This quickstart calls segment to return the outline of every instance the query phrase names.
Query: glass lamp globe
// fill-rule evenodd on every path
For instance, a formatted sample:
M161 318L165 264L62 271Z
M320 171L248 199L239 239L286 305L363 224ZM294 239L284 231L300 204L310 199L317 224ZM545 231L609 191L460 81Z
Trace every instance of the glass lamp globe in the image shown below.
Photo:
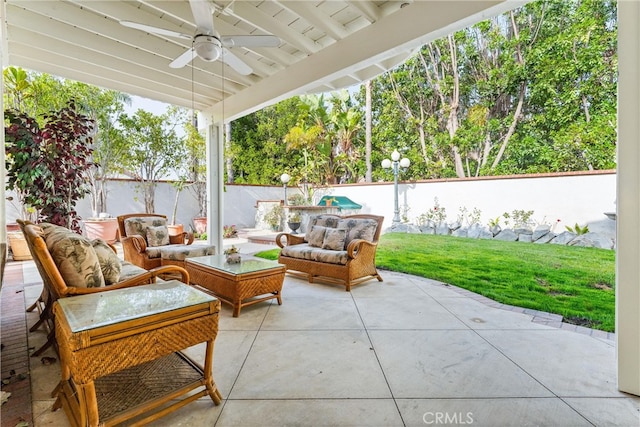
M398 161L400 158L400 153L396 150L395 149L391 155L392 160L394 161Z
M400 166L403 168L408 168L410 165L410 160L408 158L404 158L400 160Z
M282 183L285 184L287 184L290 180L290 175L286 174L288 173L283 173L280 178Z
M388 159L383 159L382 164L381 162L382 168L387 169L391 167L391 161Z

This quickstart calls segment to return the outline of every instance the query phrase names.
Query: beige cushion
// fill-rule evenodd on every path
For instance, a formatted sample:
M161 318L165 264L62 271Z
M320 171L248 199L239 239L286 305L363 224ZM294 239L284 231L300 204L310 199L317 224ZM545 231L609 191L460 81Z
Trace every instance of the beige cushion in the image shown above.
M122 269L121 262L117 255L105 241L101 239L94 239L91 243L96 253L105 282L106 285L110 285L119 282Z
M99 287L105 286L105 281L96 252L88 239L67 229L61 229L49 228L45 234L45 241L48 249L57 267L67 286L72 286L84 288Z
M159 226L153 226L147 227L146 232L147 245L150 247L155 247L168 245L170 242L168 228L166 225L161 225Z
M142 237L146 240L147 236L146 228L151 227L162 226L162 225L166 226L167 224L166 218L161 217L157 216L153 216L149 217L131 217L124 220L125 235L128 236L138 235Z
M375 220L362 218L353 218L349 219L341 219L336 228L347 230L347 236L345 242L345 247L348 246L351 241L355 239L361 239L372 242L375 236L378 223Z
M306 243L303 244L289 245L281 249L281 256L289 257L326 263L345 265L348 261L347 251L343 250L339 251L333 250L329 250L313 247Z
M307 242L309 242L310 233L313 226L317 225L320 226L332 228L337 228L338 223L340 218L332 215L320 214L321 215L310 216L307 225L306 229L306 233L304 239Z
M325 233L327 228L323 226L314 225L308 234L308 242L310 246L317 247L322 247L324 240Z
M322 249L335 250L344 250L345 243L347 232L347 230L341 229L337 229L327 228L324 237L322 245Z
M180 245L174 244L159 248L161 258L165 260L183 261L187 258L211 255L215 255L215 246L211 245Z
M58 231L64 232L68 232L72 231L64 227L54 224L44 222L42 223L37 224L42 230L45 236L53 232Z
M121 268L122 268L120 276L120 281L124 281L126 280L147 272L148 271L144 269L129 262L123 261L121 264Z

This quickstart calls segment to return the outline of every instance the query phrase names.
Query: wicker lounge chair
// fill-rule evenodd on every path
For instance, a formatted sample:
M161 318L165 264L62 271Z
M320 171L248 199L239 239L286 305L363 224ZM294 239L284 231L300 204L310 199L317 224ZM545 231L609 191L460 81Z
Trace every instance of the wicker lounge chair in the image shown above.
M55 244L59 249L62 245L58 237L51 235L46 236L43 228L49 226L45 224L37 224L18 220L44 285L40 298L30 307L29 311L37 307L40 314L38 322L31 328L31 332L44 324L48 332L48 341L31 356L38 356L49 347L55 343L55 331L53 325L53 303L60 298L70 297L78 295L100 292L147 284L154 283L159 276L166 274L179 275L182 282L189 283L189 277L187 271L177 266L165 266L148 271L126 262L119 262L119 276L117 282L102 287L83 287L74 281L74 286L68 283L71 279L65 267L59 268L60 258L56 261L48 248L46 238L50 238L49 247ZM63 227L51 226L57 228L60 234L68 233L71 238L80 241L85 238ZM115 248L109 244L109 250L115 255ZM118 257L110 257L114 262ZM71 256L78 253L74 251Z
M125 260L145 269L150 269L165 265L177 265L184 268L184 258L215 254L215 246L192 245L194 238L193 233L187 232L174 236L168 236L166 215L157 214L135 213L118 216L117 218Z

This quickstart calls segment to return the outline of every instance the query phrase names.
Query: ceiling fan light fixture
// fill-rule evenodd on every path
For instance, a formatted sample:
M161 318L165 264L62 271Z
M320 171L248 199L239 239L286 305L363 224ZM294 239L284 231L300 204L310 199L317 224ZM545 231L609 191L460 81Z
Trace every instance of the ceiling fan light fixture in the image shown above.
M204 35L199 35L194 38L194 48L197 56L206 61L211 62L216 60L220 57L222 49L221 43L216 37Z

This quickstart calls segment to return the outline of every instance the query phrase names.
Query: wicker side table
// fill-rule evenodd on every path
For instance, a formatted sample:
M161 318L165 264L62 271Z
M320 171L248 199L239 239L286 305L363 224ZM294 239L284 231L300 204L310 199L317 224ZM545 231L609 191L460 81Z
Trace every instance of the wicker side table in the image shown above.
M61 299L54 304L56 339L60 347L61 381L55 391L57 398L53 410L63 407L71 424L77 426L115 425L127 421L143 424L153 421L205 395L209 395L215 404L220 404L222 397L213 380L212 373L213 344L218 330L219 301L192 287L176 281L154 284ZM206 341L204 368L178 351Z
M211 293L222 301L233 306L233 317L238 317L242 307L251 305L271 299L277 299L278 305L282 304L281 295L285 272L285 268L276 262L254 258L243 258L239 264L230 264L225 262L225 257L221 255L187 258L185 262L185 267L189 273L191 283L200 287Z

